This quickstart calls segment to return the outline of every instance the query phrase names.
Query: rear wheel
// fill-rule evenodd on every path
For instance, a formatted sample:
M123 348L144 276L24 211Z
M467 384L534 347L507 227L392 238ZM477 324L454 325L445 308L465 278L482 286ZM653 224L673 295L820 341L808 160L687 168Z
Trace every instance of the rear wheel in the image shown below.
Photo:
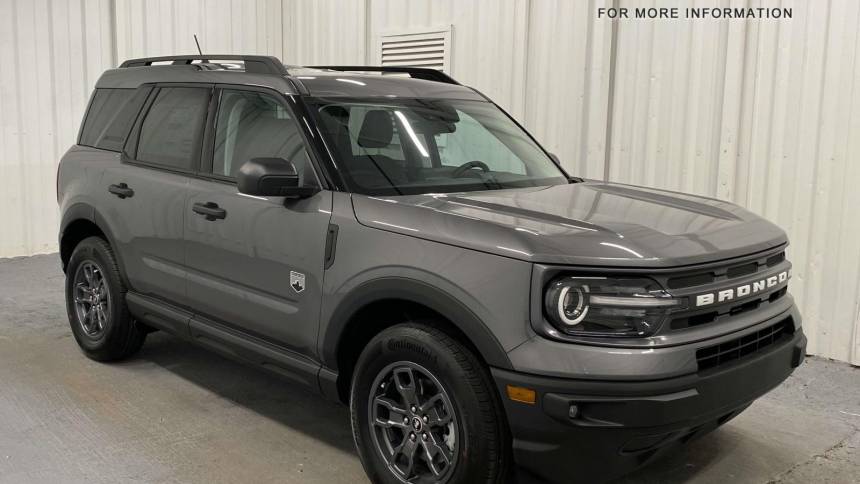
M507 430L499 401L486 368L467 347L441 330L425 324L409 323L387 329L374 338L363 351L355 369L350 400L354 438L365 470L375 483L491 483L504 482L509 461Z
M107 361L121 359L133 354L141 348L146 336L144 328L137 326L128 311L125 301L126 289L122 281L117 263L110 245L100 237L90 237L80 242L75 248L69 260L66 276L66 297L67 311L72 331L78 344L87 356L97 361Z

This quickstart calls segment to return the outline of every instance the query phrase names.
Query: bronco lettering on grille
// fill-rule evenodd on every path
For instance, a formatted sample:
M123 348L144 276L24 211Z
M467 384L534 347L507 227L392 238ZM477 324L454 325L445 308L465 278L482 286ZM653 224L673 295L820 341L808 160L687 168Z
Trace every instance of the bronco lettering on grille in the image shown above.
M695 299L696 303L695 306L699 307L728 301L745 297L750 295L759 293L785 283L790 277L790 269L750 283L719 291L697 295Z

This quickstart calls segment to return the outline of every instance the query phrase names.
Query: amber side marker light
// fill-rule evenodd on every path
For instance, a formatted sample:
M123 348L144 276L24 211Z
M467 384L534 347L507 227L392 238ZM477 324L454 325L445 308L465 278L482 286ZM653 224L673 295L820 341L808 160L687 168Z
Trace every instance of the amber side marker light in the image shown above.
M511 400L532 405L536 403L536 392L531 389L511 385L507 385L507 395Z

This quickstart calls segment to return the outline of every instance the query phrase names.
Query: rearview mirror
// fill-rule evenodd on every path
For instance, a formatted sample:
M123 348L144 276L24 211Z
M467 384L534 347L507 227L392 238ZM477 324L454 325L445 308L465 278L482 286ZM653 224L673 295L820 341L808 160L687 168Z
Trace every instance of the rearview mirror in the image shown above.
M240 193L258 196L281 196L291 198L303 198L311 196L319 190L315 187L300 187L300 178L293 163L281 158L252 158L241 166L237 176L237 185Z

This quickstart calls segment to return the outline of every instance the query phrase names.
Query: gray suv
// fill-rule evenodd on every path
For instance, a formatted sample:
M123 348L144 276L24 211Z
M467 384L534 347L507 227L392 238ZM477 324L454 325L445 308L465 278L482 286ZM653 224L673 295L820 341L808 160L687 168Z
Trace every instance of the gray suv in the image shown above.
M350 406L355 444L368 477L379 483L486 483L513 480L596 481L623 474L725 423L782 381L803 361L805 342L799 314L787 289L790 272L784 231L735 205L709 198L573 177L521 126L483 94L429 68L357 66L292 67L266 56L212 55L134 59L104 73L97 83L77 141L60 162L57 185L61 214L60 243L69 318L76 341L88 357L101 361L125 358L140 349L148 333L159 329L273 372L294 383Z

